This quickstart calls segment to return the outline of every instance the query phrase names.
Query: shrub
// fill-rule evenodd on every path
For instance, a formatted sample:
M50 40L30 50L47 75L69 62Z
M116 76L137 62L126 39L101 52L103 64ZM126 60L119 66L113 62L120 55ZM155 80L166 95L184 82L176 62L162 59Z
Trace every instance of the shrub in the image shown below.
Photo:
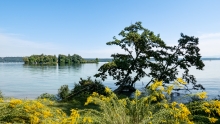
M137 90L136 90L134 99L124 98L125 99L120 99L108 88L105 89L107 96L102 95L95 92L93 92L93 94L87 98L87 102L84 104L87 105L90 103L98 104L101 110L102 111L96 111L92 113L90 112L89 116L95 118L93 119L94 123L109 123L107 124L120 123L134 124L149 123L157 124L164 123L162 124L180 123L188 123L188 124L192 123L190 116L191 114L187 107L183 104L174 102L170 103L165 99L164 93L170 94L172 90L173 87L163 87L162 85L162 81L155 81L149 88L150 91L151 89L151 95L139 98L141 94L141 92Z
M56 108L51 107L49 106L53 104L53 102L45 99L33 100L27 100L13 99L8 102L7 102L2 106L0 106L0 123L29 123L34 124L41 123L45 124L48 123L52 123L57 124L61 122L67 118L66 114L61 110Z
M1 91L0 92L0 98L4 98L4 97Z
M61 100L66 100L70 93L70 91L68 87L68 85L63 85L59 88L61 89L58 89L58 96L60 99Z
M105 88L105 87L100 81L94 80L95 81L91 80L91 77L86 78L88 79L84 79L80 78L80 80L78 84L75 84L74 88L72 89L70 94L69 99L74 99L72 98L78 97L86 99L89 96L94 92L98 92L97 93L105 95L106 93L104 92Z
M193 115L192 118L193 116L193 121L200 123L208 124L209 123L220 123L220 121L217 119L220 118L220 101L218 100L208 100L210 101L203 100L199 100L201 101L196 101L188 103L187 106L192 114Z
M39 99L47 99L53 101L57 101L58 99L56 95L47 93L44 93L42 94L36 98Z

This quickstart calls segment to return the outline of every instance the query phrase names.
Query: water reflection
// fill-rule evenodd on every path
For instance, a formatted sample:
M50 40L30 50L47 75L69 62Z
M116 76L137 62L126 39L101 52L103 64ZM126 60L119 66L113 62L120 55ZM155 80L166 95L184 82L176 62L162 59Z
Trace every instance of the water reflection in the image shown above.
M49 66L29 65L23 65L23 63L0 63L0 90L7 96L11 96L19 98L35 98L41 94L46 92L56 94L61 85L69 85L70 89L73 89L74 83L78 83L81 78L85 79L90 76L92 79L96 79L92 76L97 73L100 66L104 64L104 62L101 62L97 64L86 64L64 65L66 66L60 65ZM190 68L190 74L192 74L196 77L197 81L205 87L209 95L213 96L217 96L220 92L220 79L219 75L220 71L220 61L204 61L205 65L204 71L197 70L194 68ZM139 89L144 87L150 79L149 77L145 77L136 83L135 86ZM115 81L111 79L113 78L109 78L102 83L113 89L117 88L114 83ZM146 70L147 73L150 70Z

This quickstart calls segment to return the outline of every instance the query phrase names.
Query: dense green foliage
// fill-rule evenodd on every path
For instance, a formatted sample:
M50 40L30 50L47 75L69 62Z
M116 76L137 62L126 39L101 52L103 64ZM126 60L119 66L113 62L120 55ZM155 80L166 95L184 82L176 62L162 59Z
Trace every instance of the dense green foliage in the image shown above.
M99 77L103 80L107 79L107 75L112 76L114 80L117 80L116 85L119 85L118 92L122 91L125 86L133 87L136 81L141 79L146 76L150 77L151 79L147 84L147 86L155 80L163 80L164 85L177 79L178 72L178 68L183 70L182 77L184 79L189 83L193 83L193 89L204 89L201 85L197 85L196 81L194 76L189 74L189 67L193 66L197 69L202 70L204 66L204 64L201 59L200 50L198 47L198 38L188 36L181 33L181 37L178 41L179 44L176 46L170 46L166 45L164 41L157 35L156 35L151 31L141 26L141 22L138 22L128 27L124 28L118 35L123 39L118 39L114 36L114 41L108 42L107 41L107 45L116 45L120 47L126 52L124 53L116 53L111 55L113 58L112 62L107 63L103 65L99 68L99 73L94 76ZM145 69L150 69L149 73L145 73ZM188 89L188 88L185 84L185 88ZM153 59L155 61L150 61Z
M68 56L59 54L58 57L58 64L62 65L67 64L73 64L88 63L98 63L99 61L97 57L95 60L93 59L86 60L84 59L80 56L76 54L72 55L71 57L70 53Z
M56 65L58 63L60 65L68 65L73 64L90 63L97 63L99 62L98 58L94 59L91 59L87 60L83 59L80 55L75 54L71 56L70 53L68 56L59 54L58 57L58 59L55 55L51 56L53 55L46 55L43 54L39 55L33 55L29 57L24 57L23 60L25 64L36 65Z
M53 56L51 55L46 55L42 54L40 55L32 55L29 57L24 57L23 59L25 64L32 64L30 65L34 64L47 65L52 65L57 64L57 58L54 54Z
M0 98L3 98L4 97L1 91L0 92Z
M79 83L75 84L73 89L71 91L69 95L69 98L68 99L70 100L77 97L83 98L85 99L94 92L96 92L100 94L105 95L104 89L105 91L105 86L99 81L95 80L93 81L89 76L87 79L82 79L81 77Z
M58 98L61 100L66 100L68 97L70 93L70 91L68 87L68 85L62 85L58 90Z
M87 79L82 79L81 77L79 83L75 83L73 88L71 91L68 86L69 85L62 85L58 90L57 98L56 96L55 99L56 97L58 101L70 101L76 98L80 98L80 99L85 101L88 96L95 92L105 95L104 89L105 91L105 86L99 81L95 80L93 81L89 76ZM45 93L38 97L39 98L43 98L52 99L54 98L53 95L46 93Z
M58 99L56 95L47 93L44 93L42 94L36 98L39 99L47 99L53 101L57 101Z

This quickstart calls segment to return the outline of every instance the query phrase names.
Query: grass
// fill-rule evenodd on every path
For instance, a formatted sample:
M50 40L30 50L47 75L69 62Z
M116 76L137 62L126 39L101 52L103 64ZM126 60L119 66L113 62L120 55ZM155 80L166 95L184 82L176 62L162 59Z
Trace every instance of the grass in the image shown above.
M98 105L92 104L86 105L85 107L84 103L85 105L85 101L81 99L77 98L79 99L75 99L71 101L65 102L56 102L52 105L51 106L51 107L58 108L62 110L64 112L69 116L70 116L72 108L73 109L80 110L91 109L98 110L99 112L99 108Z

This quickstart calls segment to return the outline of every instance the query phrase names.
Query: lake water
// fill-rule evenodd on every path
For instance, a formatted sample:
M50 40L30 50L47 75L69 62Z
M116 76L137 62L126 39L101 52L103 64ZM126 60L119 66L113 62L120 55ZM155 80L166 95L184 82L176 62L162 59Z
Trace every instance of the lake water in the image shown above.
M57 94L58 89L63 85L69 85L69 88L72 89L74 85L74 83L78 83L81 77L85 79L90 76L94 79L93 75L98 72L98 68L106 62L101 62L97 64L84 64L72 66L33 66L23 65L23 63L0 63L0 89L4 96L19 98L26 98L33 99L45 92L53 94ZM209 96L214 97L220 94L220 60L216 60L210 61L206 60L208 61L204 61L205 65L206 65L203 71L197 70L194 68L190 68L190 74L193 74L196 78L198 83L202 84L206 89ZM139 89L145 86L150 79L151 78L145 77L141 81L137 82L135 86ZM117 88L114 84L115 81L109 78L103 84L113 89Z

